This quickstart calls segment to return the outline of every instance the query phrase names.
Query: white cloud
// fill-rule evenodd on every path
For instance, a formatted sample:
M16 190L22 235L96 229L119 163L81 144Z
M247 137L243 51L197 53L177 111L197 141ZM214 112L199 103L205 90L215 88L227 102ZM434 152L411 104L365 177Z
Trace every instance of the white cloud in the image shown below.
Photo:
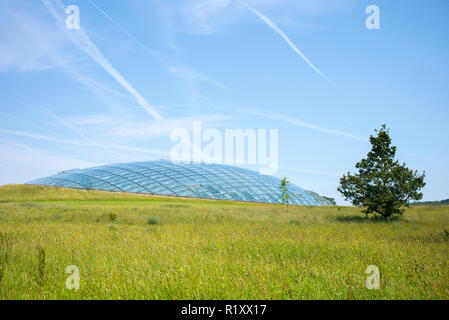
M294 0L289 3L296 7L296 11L304 15L311 16L328 16L341 14L351 9L356 4L357 0Z
M336 130L319 126L294 118L290 116L277 113L268 113L254 109L250 110L243 108L235 109L229 108L228 111L232 110L233 111L245 114L252 115L282 122L306 128L334 135L342 136L356 140L368 142L368 139L358 135L339 130ZM206 100L214 109L220 112L227 112L223 107L218 106L206 96L202 95L202 98Z
M96 115L81 117L73 117L69 120L77 126L82 127L96 136L107 138L118 139L132 139L135 141L148 139L160 136L169 135L173 129L182 129L191 130L193 121L201 121L210 126L218 126L224 121L228 120L230 117L218 114L211 114L209 115L203 115L181 118L167 119L156 121L143 121L131 116L124 116Z
M60 0L41 0L58 23L60 28L64 30L68 37L81 49L103 68L107 72L126 90L134 97L144 110L154 118L159 120L163 118L158 111L151 105L147 101L112 65L103 55L82 29L78 30L66 30L63 17L65 8Z
M99 148L105 150L111 149L119 151L130 152L136 152L145 154L158 155L168 155L168 152L161 150L145 148L131 146L129 145L121 145L113 143L94 142L75 140L71 139L67 139L45 135L22 131L2 129L0 129L0 133L8 135L23 137L38 140L64 145L70 145L80 147L86 147Z
M339 130L336 130L315 125L292 117L287 115L267 113L253 110L240 110L240 112L252 115L254 115L274 120L280 121L294 125L322 132L333 135L342 136L356 140L365 142L369 141L364 137L343 131Z
M207 34L215 32L217 29L215 24L211 22L218 15L225 9L231 6L232 0L204 0L192 2L187 8L188 13L190 14L192 19L198 28L198 32Z
M44 151L33 149L26 145L0 140L0 153L3 155L0 158L0 185L10 183L23 183L28 182L34 179L52 175L62 170L77 168L84 168L93 166L98 164L91 162L82 160L68 156L64 156ZM34 161L29 161L31 157Z
M49 14L45 6L36 6L37 2L27 2L27 10L15 8L22 2L6 2L0 4L0 38L0 72L18 71L22 72L39 71L60 67L74 80L82 84L95 93L113 95L132 102L138 105L142 105L149 110L145 99L138 100L139 95L133 96L118 91L96 81L77 69L74 64L90 58L83 51L73 50L74 43L64 28L55 28L52 20L41 18Z
M60 31L55 29L43 19L39 19L34 15L19 10L14 7L15 3L7 1L0 5L0 37L0 72L5 72L17 70L22 72L43 70L52 68L56 66L54 59L56 54L62 52L67 56L69 60L74 59L73 54L69 52L66 39ZM34 12L39 12L39 8L33 8Z
M108 14L96 4L92 1L91 0L87 0L91 5L110 21L119 29L124 33L142 48L149 54L154 58L160 62L161 64L165 64L164 63L161 57L160 53L157 52L151 49L140 41L130 33L127 30Z
M167 67L170 73L182 79L185 79L191 81L199 81L209 83L217 87L224 89L230 90L230 88L218 81L201 72L194 68L187 66L183 65L185 66L169 66Z
M60 123L71 131L75 133L80 136L83 140L89 140L85 133L84 133L75 126L70 122L52 112L47 109L43 109L33 108L36 110L46 115L59 123Z
M113 89L105 85L98 82L84 74L75 70L71 65L65 62L61 58L57 58L58 65L66 72L76 81L84 85L90 90L94 92L99 91L103 91L109 94L112 94L123 99L125 99L134 103L138 104L138 101L133 97Z
M190 81L202 81L207 82L221 88L226 89L230 89L224 85L220 82L212 78L200 71L190 66L177 64L176 66L170 65L170 63L167 63L167 57L164 57L161 53L157 52L149 47L143 43L127 30L112 17L106 12L91 0L87 1L121 31L129 38L132 40L148 54L157 61L166 69L173 75L177 76L179 78L184 79ZM216 0L212 2L215 6L216 4L223 0Z
M285 41L303 60L321 77L329 83L334 87L335 87L333 83L306 57L288 37L279 27L266 16L259 11L253 8L249 7L248 7L251 11L270 27L273 30L281 36Z
M219 31L223 24L244 19L244 16L240 14L241 9L247 6L280 11L285 18L294 15L297 20L300 17L314 17L335 15L343 13L353 7L357 0L248 0L244 1L236 0L188 0L183 2L184 6L176 5L181 8L182 14L190 26L190 31L202 34L210 34ZM180 32L187 32L185 27L182 23L178 25L181 28Z

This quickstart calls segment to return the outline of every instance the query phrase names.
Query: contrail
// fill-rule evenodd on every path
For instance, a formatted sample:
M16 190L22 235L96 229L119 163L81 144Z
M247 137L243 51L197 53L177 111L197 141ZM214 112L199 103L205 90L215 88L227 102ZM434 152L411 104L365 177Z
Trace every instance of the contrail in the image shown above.
M73 125L71 123L60 117L55 114L47 109L41 109L33 107L33 109L48 116L53 119L59 122L78 135L85 140L88 140L88 138L84 133L79 130Z
M95 61L118 82L125 89L132 95L146 112L150 114L155 120L161 120L162 117L145 99L111 64L103 55L101 52L84 32L80 29L73 32L67 32L72 41ZM49 0L42 0L43 3L47 8L62 28L65 28L64 21L58 11L63 13L65 9L60 0L55 0L55 5Z
M73 68L69 65L59 59L58 60L58 65L64 69L68 74L73 76L74 80L79 82L87 86L91 90L96 87L109 92L119 97L126 99L135 103L138 103L136 99L133 97L129 96L111 88L104 85L90 78L85 75L78 72Z
M280 35L295 52L320 76L335 88L335 86L317 67L304 55L288 37L279 27L266 16L264 14L257 10L253 8L246 5L246 7L256 15L263 21L273 30Z
M143 49L151 56L155 59L171 74L190 80L194 79L204 81L216 86L220 88L229 90L230 88L219 81L214 79L203 73L199 71L194 68L187 66L172 66L164 62L167 60L163 55L152 49L147 46L139 40L129 32L120 24L101 8L91 0L87 0L93 7L115 25L119 29L131 39L139 46Z
M36 156L39 156L39 153L35 150L24 144L18 143L13 141L9 141L0 139L0 144L10 145L11 146L22 149Z
M92 1L90 0L86 0L94 7L117 27L129 37L134 41L142 48L146 51L163 65L167 67L165 63L161 59L157 53L149 48L144 44L127 31L124 27L117 22L109 15Z
M0 128L0 133L11 135L24 137L39 140L62 144L67 145L71 145L89 147L95 147L105 149L112 149L129 152L136 152L140 153L167 156L170 154L165 151L154 149L147 149L136 147L122 145L112 144L96 143L85 141L81 141L66 139L56 138L49 136L27 132L11 130L3 129Z
M297 119L285 115L279 114L272 114L261 112L257 110L247 110L243 108L237 109L231 109L231 110L245 114L253 115L273 120L281 121L287 123L298 126L322 132L329 134L342 136L356 140L367 142L369 141L361 136L346 132L338 130L331 129L319 126ZM218 106L213 102L205 95L200 95L200 97L210 104L213 108L219 111L225 111L224 109Z
M254 115L274 120L280 121L294 125L311 129L329 134L342 136L356 140L365 142L369 141L366 138L350 133L338 130L331 129L319 126L302 121L298 119L292 118L293 117L277 114L269 114L256 111L247 111L249 110L244 111L240 110L240 112L252 115Z

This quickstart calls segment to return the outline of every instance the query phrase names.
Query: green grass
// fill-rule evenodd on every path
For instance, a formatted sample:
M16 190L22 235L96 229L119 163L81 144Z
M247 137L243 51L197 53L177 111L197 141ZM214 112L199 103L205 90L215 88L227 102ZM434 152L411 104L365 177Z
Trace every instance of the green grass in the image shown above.
M424 206L408 208L402 218L387 222L377 219L365 219L359 209L346 207L308 207L290 206L287 213L281 205L271 205L148 196L20 185L0 186L0 299L449 299L449 206ZM381 290L367 290L365 269L370 265L378 266L381 273ZM80 271L80 290L68 290L65 285L68 275L65 271L68 265L77 265Z

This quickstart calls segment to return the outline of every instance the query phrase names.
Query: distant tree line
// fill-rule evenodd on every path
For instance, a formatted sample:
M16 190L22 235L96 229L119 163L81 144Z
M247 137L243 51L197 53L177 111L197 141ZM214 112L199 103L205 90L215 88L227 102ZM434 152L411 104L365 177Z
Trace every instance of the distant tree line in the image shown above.
M449 199L445 199L447 200L435 201L428 201L416 202L409 204L414 206L427 205L449 205Z

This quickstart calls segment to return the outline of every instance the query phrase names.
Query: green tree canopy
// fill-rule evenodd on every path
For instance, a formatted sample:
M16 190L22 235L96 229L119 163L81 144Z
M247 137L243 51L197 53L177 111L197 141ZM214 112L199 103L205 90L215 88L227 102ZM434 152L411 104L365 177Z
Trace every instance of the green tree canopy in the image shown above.
M288 186L290 183L289 179L288 181L286 176L281 181L280 187L282 194L281 193L281 198L282 202L286 205L286 209L288 212L288 205L290 201L291 200L289 200L291 196L288 189Z
M420 174L407 168L405 163L401 165L398 160L395 160L396 151L396 147L391 145L391 139L389 135L389 131L384 124L380 130L376 130L377 136L370 135L370 142L372 147L366 158L357 163L356 166L358 173L351 175L349 172L340 179L340 184L338 191L355 206L365 207L364 213L377 213L381 215L386 219L395 214L403 214L403 206L407 206L410 200L418 201L423 198L420 191L425 185L424 179L425 173Z

